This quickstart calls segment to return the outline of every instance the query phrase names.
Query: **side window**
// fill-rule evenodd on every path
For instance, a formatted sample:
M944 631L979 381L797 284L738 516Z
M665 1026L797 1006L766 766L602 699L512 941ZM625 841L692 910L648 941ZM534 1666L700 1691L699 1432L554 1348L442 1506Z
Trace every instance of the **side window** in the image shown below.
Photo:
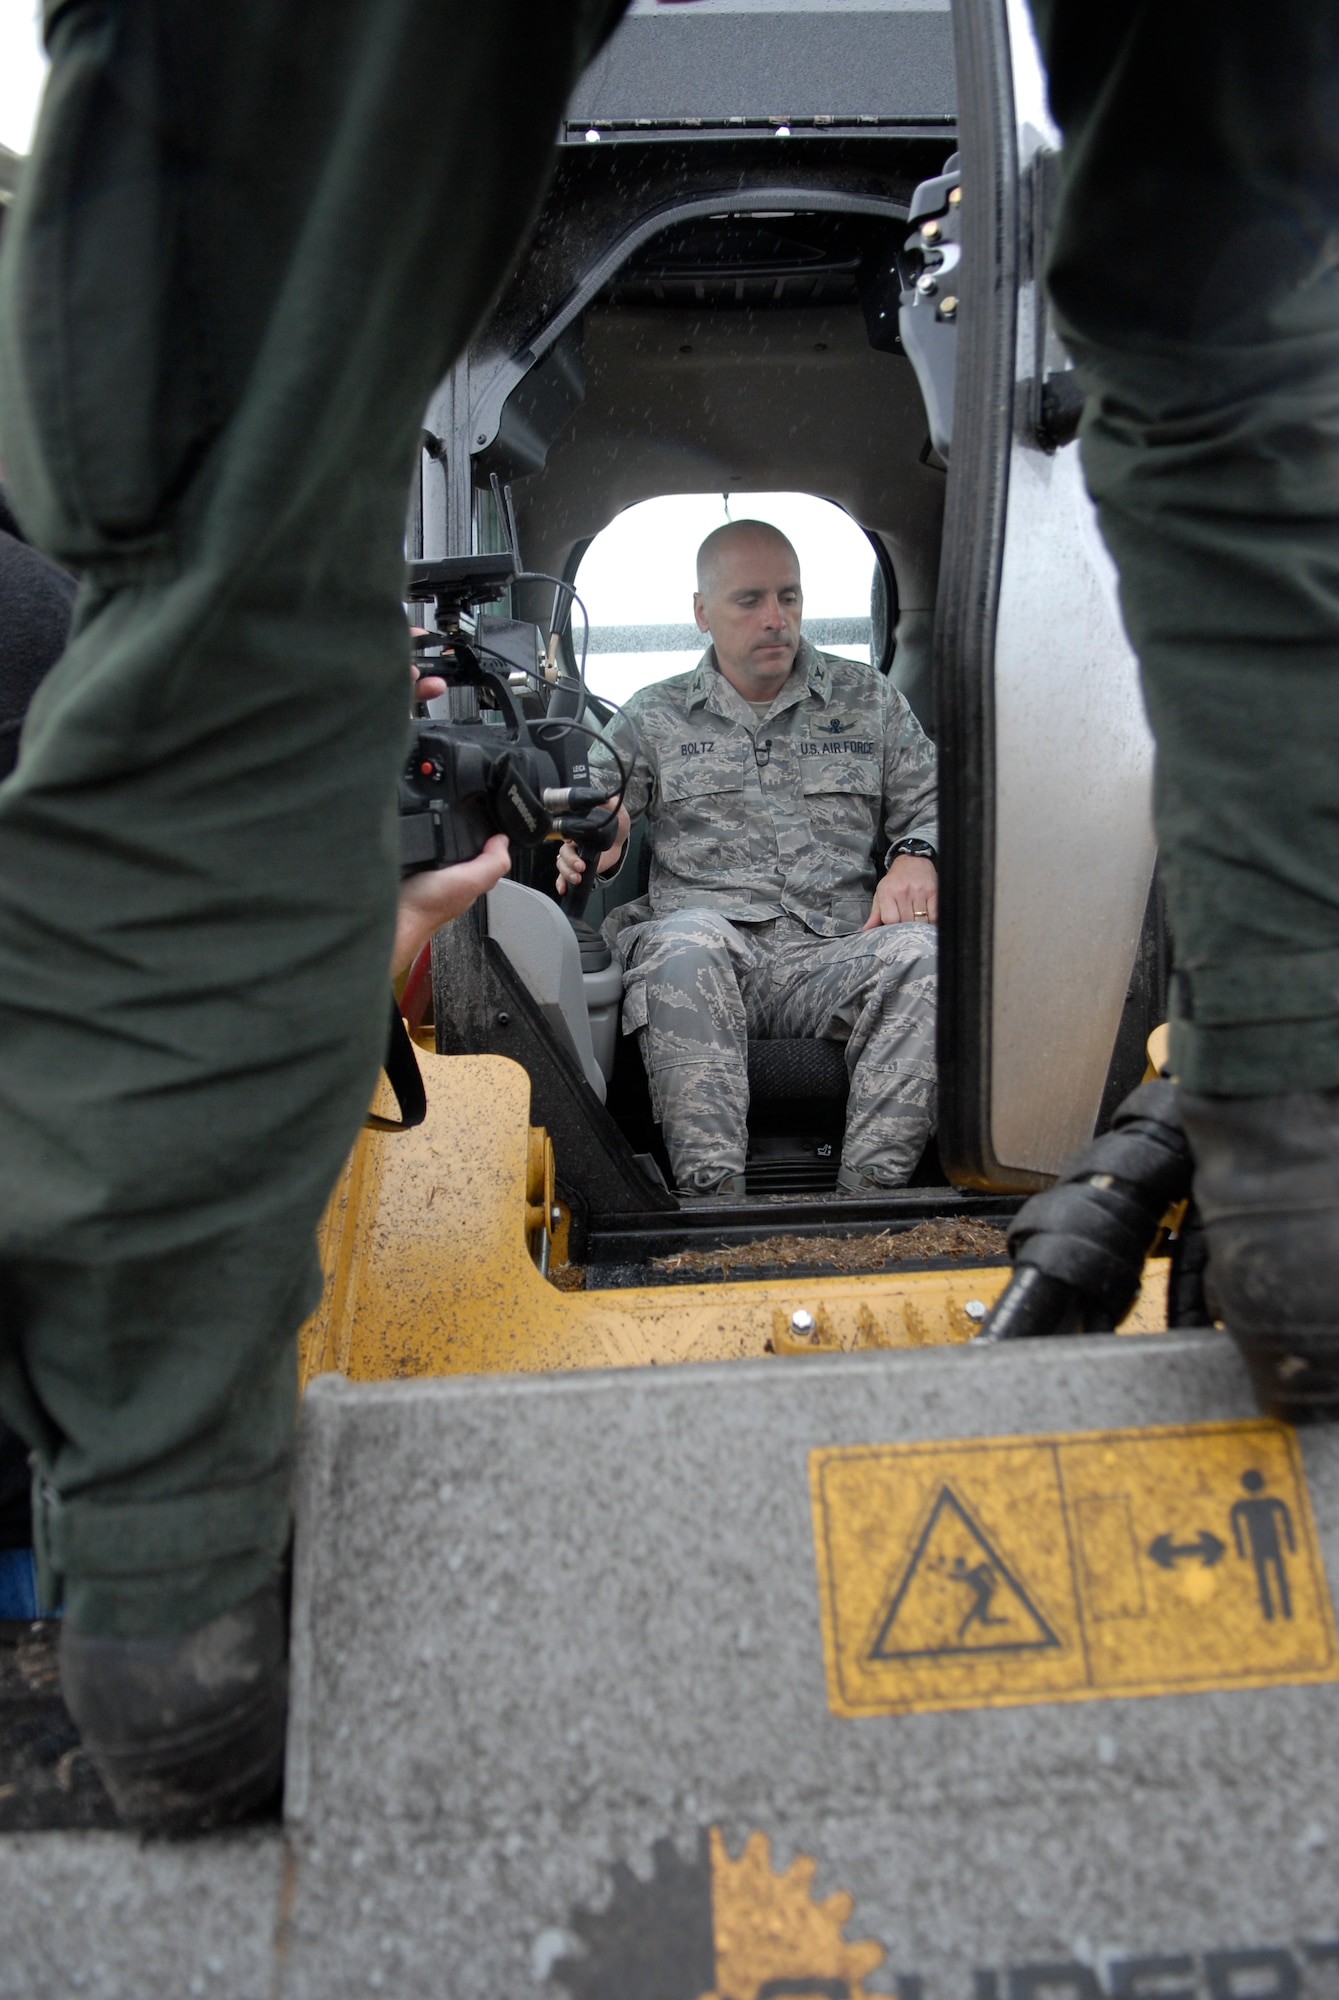
M820 649L867 663L871 656L871 609L879 597L875 558L869 538L848 514L832 502L803 493L718 493L663 496L630 506L591 540L581 559L574 582L592 621L586 676L592 692L621 703L638 688L691 669L708 642L692 621L696 550L705 536L728 520L761 519L778 527L791 541L799 556L804 597L803 633Z

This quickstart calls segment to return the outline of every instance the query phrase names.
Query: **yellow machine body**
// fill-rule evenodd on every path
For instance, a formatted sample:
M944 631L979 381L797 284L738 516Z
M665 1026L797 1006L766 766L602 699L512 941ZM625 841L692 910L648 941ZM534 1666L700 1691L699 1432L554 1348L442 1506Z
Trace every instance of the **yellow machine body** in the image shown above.
M542 1274L533 1251L538 1234L553 1217L551 1147L529 1120L530 1084L524 1068L502 1057L444 1057L421 1049L429 1109L425 1123L406 1133L362 1132L329 1204L321 1234L326 1293L302 1335L301 1380L332 1369L356 1380L674 1363L816 1349L895 1348L968 1341L1010 1274L1001 1266L564 1292ZM1121 1332L1154 1331L1165 1325L1166 1265L1152 1258L1139 1296ZM791 1316L801 1308L813 1316L816 1333L806 1344L790 1335ZM564 1254L564 1223L559 1221L553 1254Z

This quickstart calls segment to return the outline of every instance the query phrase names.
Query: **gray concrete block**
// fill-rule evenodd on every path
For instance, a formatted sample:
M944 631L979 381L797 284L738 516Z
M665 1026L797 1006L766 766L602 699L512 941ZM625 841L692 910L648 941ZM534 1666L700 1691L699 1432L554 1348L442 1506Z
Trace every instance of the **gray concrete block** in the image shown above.
M0 2000L196 2000L273 2000L282 1869L283 1836L275 1828L189 1843L143 1842L134 1836L100 1832L60 1832L11 1835L0 1839Z
M813 1447L1193 1422L1252 1416L1244 1377L1227 1342L1210 1334L983 1351L943 1350L597 1375L350 1386L331 1378L314 1386L305 1407L289 1809L295 1868L284 1992L302 2000L367 1994L695 2000L705 1989L691 1911L708 1892L703 1842L715 1826L734 1857L752 1832L769 1836L773 1870L804 1854L818 1863L812 1894L854 1896L847 1937L877 1939L887 1958L856 1992L900 1989L904 2000L1096 2000L1097 1995L1289 2000L1339 1981L1324 1948L1338 1936L1334 1684L845 1720L827 1705L806 1460ZM1303 1440L1311 1497L1332 1574L1339 1554L1339 1438L1321 1431Z
M896 1990L900 2000L1339 2000L1339 1791L1335 1784L1336 1684L846 1719L828 1706L807 1465L812 1448L1248 1419L1251 1398L1230 1346L1211 1334L983 1351L941 1350L630 1372L313 1388L304 1407L287 1828L177 1845L93 1832L0 1839L0 2000L216 1994L229 2000L704 2000L850 2000ZM1339 1560L1339 1433L1302 1437L1311 1502L1331 1573ZM755 1890L805 1855L817 1870L786 1877L770 1915L738 1891L751 1863ZM810 1928L805 1949L765 1964L771 1921ZM811 1914L835 1890L854 1899L843 1937L883 1948L878 1969L842 1949L845 1904Z

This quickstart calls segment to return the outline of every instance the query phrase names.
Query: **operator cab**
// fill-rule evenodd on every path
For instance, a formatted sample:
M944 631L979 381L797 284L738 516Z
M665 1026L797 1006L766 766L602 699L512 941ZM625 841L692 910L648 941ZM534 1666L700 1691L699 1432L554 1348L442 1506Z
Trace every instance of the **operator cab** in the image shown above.
M552 848L517 855L511 880L435 942L432 989L439 1051L512 1055L531 1074L532 1117L552 1134L574 1258L595 1273L643 1269L642 1246L771 1231L869 1230L973 1213L1000 1219L1084 1140L1143 1073L1146 1034L1163 1016L1164 957L1147 828L1148 744L1108 570L1075 466L1076 403L1034 277L1055 165L1040 107L1009 173L986 64L959 106L948 12L913 7L818 16L800 8L767 15L768 76L747 59L759 17L636 7L576 92L537 235L488 322L433 400L411 515L411 556L498 553L590 595L593 633L584 673L596 722L636 683L686 668L702 649L688 626L693 538L670 524L798 508L824 514L867 554L868 597L832 608L800 536L808 636L886 671L942 750L941 1133L908 1188L871 1203L834 1199L847 1078L840 1048L819 1044L751 1044L749 1200L738 1212L681 1208L674 1198L636 1044L617 1032L618 977L598 925L645 880L639 841L574 933L555 894ZM520 583L500 610L547 630L556 609L552 584ZM642 602L616 590L610 552L632 550L641 523ZM1023 223L1011 238L985 215L990 180ZM579 670L580 616L559 620L559 664Z

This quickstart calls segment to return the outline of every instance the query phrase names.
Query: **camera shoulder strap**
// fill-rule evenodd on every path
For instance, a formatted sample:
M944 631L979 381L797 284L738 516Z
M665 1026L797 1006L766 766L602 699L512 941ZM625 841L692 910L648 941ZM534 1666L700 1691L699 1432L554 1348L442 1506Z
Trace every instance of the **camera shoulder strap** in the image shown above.
M421 1071L396 998L392 993L388 1041L383 1066L400 1111L399 1121L368 1112L364 1122L367 1129L391 1132L409 1130L423 1123L427 1113L427 1100Z

